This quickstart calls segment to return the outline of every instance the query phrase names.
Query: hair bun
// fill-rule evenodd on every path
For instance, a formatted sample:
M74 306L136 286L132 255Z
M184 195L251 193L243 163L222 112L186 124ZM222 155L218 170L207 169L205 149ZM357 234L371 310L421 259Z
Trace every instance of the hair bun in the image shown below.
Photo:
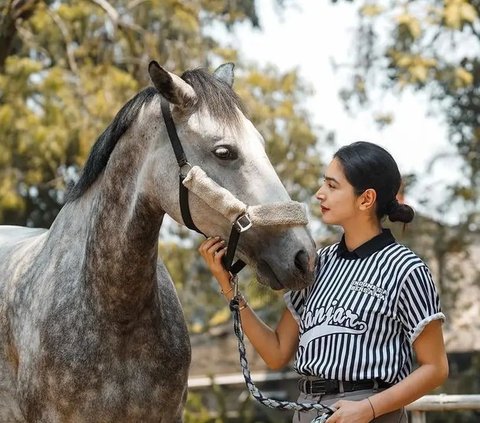
M397 199L394 199L388 204L387 209L387 213L388 217L391 222L398 222L409 223L413 220L415 213L413 209L409 205L399 203Z

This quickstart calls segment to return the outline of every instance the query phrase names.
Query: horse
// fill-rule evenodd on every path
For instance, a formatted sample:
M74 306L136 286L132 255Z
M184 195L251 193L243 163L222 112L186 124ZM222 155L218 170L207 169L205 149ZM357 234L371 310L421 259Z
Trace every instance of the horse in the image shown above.
M165 214L184 225L178 197L180 180L161 105L162 101L166 104L189 162L200 166L211 181L243 204L256 205L290 202L290 198L265 153L264 140L245 114L243 105L232 88L234 77L234 64L223 64L213 73L200 69L188 70L178 77L152 60L148 69L153 85L142 90L126 103L94 144L77 182L69 192L65 203L49 230L9 226L0 226L0 422L145 422L178 423L183 421L191 352L186 323L172 280L158 256L159 231ZM286 224L269 226L253 225L238 241L237 256L253 268L259 282L275 289L300 289L312 284L316 253L313 241L305 225ZM204 235L228 238L233 223L198 191L189 195L188 204L194 224Z

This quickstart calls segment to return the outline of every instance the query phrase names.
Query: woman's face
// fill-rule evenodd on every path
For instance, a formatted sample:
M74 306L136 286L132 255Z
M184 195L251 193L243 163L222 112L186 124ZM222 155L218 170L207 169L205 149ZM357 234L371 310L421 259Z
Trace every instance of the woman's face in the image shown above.
M339 225L343 226L354 219L358 214L358 208L356 205L358 197L355 195L353 186L347 180L344 174L343 168L340 162L335 158L330 163L325 172L323 184L320 187L315 196L320 202L323 222L327 224Z

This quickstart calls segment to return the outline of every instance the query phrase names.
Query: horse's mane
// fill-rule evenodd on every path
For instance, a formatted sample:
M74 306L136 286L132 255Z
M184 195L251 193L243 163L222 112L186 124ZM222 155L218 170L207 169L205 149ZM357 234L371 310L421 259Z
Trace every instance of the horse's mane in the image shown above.
M67 191L66 202L71 202L82 196L95 181L105 168L112 152L118 141L132 124L142 106L150 102L158 92L154 87L148 87L140 92L123 106L112 122L98 138L92 148L89 156L77 183ZM198 99L195 107L200 108L205 107L212 117L224 123L238 124L239 115L236 108L245 113L244 107L236 94L228 85L206 71L202 69L193 69L185 72L181 77L193 87Z

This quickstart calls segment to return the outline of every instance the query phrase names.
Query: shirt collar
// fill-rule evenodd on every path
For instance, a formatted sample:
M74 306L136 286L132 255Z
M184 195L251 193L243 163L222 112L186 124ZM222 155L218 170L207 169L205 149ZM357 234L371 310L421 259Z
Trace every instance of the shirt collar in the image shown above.
M352 251L349 251L345 243L345 235L343 235L341 240L338 245L337 253L338 257L346 259L360 259L365 258L391 244L397 242L389 229L382 228L382 232L373 238L364 243Z

